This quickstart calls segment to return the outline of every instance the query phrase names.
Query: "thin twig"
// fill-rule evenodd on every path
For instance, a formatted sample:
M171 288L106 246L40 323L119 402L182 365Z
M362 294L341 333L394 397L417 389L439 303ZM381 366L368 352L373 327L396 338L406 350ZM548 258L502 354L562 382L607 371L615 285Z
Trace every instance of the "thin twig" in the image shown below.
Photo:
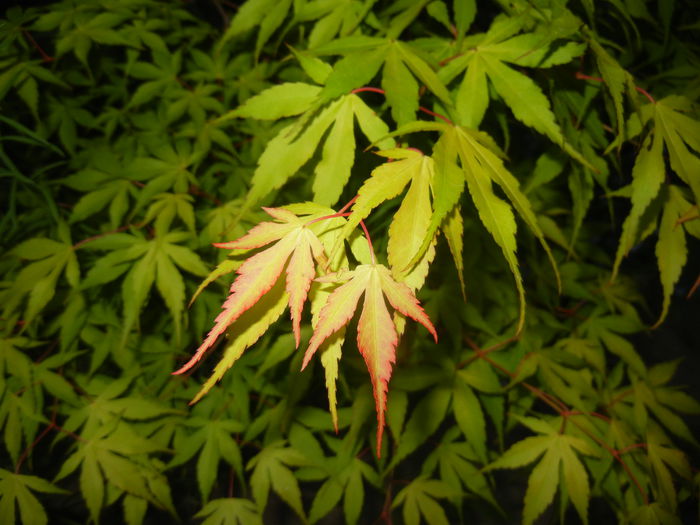
M604 78L587 75L579 71L575 75L577 79L587 80L604 83ZM635 90L646 97L654 105L656 102L649 92L644 89L640 87L635 85Z
M38 44L29 31L23 29L22 32L23 35L40 54L44 62L49 62L54 60L54 58L47 54L39 44Z
M140 228L143 225L137 224L128 224L111 231L99 234L97 234L77 242L73 246L73 251L78 249L85 244L96 240L112 234L120 233L132 227Z
M422 106L419 106L419 110L427 114L440 119L451 125L455 125L450 119L445 116L441 114L428 109ZM385 95L386 94L384 90L379 88L371 87L360 87L362 88L357 88L351 91L351 94L355 94L365 92L370 92L377 93Z

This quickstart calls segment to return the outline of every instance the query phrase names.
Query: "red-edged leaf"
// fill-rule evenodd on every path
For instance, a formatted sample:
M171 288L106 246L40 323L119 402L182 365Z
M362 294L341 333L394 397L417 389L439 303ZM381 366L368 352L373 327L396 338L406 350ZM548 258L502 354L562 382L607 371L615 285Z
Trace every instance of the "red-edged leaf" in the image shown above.
M315 267L313 261L313 255L319 260L324 249L317 237L309 230L301 227L297 239L297 246L290 259L287 269L286 289L289 295L289 303L296 347L300 344L300 330L301 315L311 283L315 275Z
M280 239L288 233L301 225L301 221L292 212L279 208L263 208L271 217L285 221L281 223L269 222L264 222L255 226L245 235L236 240L224 243L214 243L215 247L226 249L251 249L258 248Z
M302 369L306 367L311 358L319 347L326 339L346 325L354 315L360 296L364 295L364 301L358 324L358 347L366 363L372 381L378 421L377 438L377 453L380 454L385 416L387 387L392 371L398 339L395 325L385 302L384 295L395 310L423 324L437 341L437 334L432 324L410 289L405 285L394 281L388 268L382 265L359 265L354 271L342 275L350 279L331 293L321 311L302 364ZM329 280L327 275L323 281Z
M222 306L223 311L215 318L215 325L211 330L204 341L196 351L194 356L182 367L173 373L175 375L184 373L200 360L207 349L211 347L219 336L244 312L256 303L260 297L272 288L280 275L289 256L295 247L295 235L286 235L278 243L246 260L237 271L238 276L231 286L229 296Z
M359 268L343 275L351 277L350 280L332 292L319 315L319 321L312 336L302 364L302 370L307 366L309 361L323 341L348 323L355 311L359 299L366 287L367 274L358 275Z
M298 217L293 212L289 210L284 208L280 208L262 207L264 211L274 218L284 222L291 223L297 223L300 221Z
M204 354L224 331L276 284L286 264L286 284L296 345L299 346L301 314L315 270L313 259L324 261L323 247L318 239L293 212L279 208L265 208L266 212L274 218L285 222L264 222L251 229L246 235L232 242L220 244L217 246L234 249L248 249L257 248L278 240L274 245L247 259L237 270L238 276L231 286L229 296L222 307L223 311L216 318L215 325L190 360L173 374L182 374L199 361Z
M365 294L363 307L357 327L357 337L358 347L364 359L371 377L378 421L377 436L377 452L380 452L385 419L386 399L387 390L392 371L392 366L395 362L395 350L398 340L394 324L386 306L383 296L378 271L371 271Z
M432 334L436 343L438 339L436 331L429 318L420 305L417 299L409 287L405 284L394 281L389 270L383 266L378 266L377 271L380 279L382 291L394 309L420 323Z

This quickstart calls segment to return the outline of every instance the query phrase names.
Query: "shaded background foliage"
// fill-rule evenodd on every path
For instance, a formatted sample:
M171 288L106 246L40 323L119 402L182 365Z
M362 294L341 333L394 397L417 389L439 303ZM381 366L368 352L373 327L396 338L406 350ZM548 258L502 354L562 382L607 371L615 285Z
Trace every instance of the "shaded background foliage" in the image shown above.
M647 237L633 239L615 282L610 280L624 220L630 213L630 180L644 138L637 114L646 101L629 86L612 87L578 74L615 78L623 68L658 101L669 95L684 95L683 113L698 121L698 12L692 1L372 2L250 1L238 6L222 1L95 0L24 3L6 10L0 29L0 377L0 427L3 433L0 521L31 523L137 523L203 519L206 523L371 522L427 523L602 520L637 523L695 522L698 510L697 401L697 295L685 300L694 283L698 257L692 218L687 221L688 261L674 289L670 315L658 329L649 332L670 292L658 284L656 217L644 216ZM553 250L564 282L561 296L541 246L523 223L518 234L518 259L528 296L528 320L522 337L489 354L496 365L490 366L473 351L508 341L517 324L518 300L509 269L466 192L460 203L465 227L463 269L442 239L419 297L440 331L440 345L429 344L420 328L407 326L390 386L386 451L377 460L371 387L353 340L346 342L338 388L340 434L333 433L320 365L300 373L301 358L285 321L274 325L197 405L188 407L224 344L189 378L169 376L191 353L217 313L230 279L218 279L188 309L187 302L216 263L240 264L245 254L227 255L210 244L236 238L265 218L258 205L282 205L312 199L315 166L325 157L322 151L253 200L249 193L263 151L289 120L245 118L227 112L284 81L322 84L320 71L343 69L332 43L361 33L404 41L449 90L450 104L419 74L420 91L400 90L385 71L363 82L333 77L343 88L326 102L366 83L388 92L358 94L393 130L414 118L431 119L417 110L418 104L491 134L507 154L506 166L518 177ZM539 35L542 47L558 50L573 42L582 51L551 67L521 63L513 69L530 77L549 100L566 141L600 170L597 174L571 159L529 120L518 117L510 100L490 84L484 121L468 122L471 107L457 104L462 73L449 80L444 72L467 38L487 31L508 17L524 21L515 33ZM559 467L549 473L556 496L535 503L533 469L507 452L532 436L578 440L573 461L588 473L560 480ZM337 207L352 199L382 158L360 151L371 142L355 130L358 150ZM366 221L378 253L384 253L400 195L377 208ZM579 428L523 382L583 413L604 412L615 425L584 417ZM667 155L666 186L678 187L690 207L696 198ZM436 143L435 134L421 133L397 139L428 154ZM625 455L621 464L600 448L595 459L591 434ZM463 271L469 300L460 298L458 272ZM611 54L607 72L597 44ZM663 208L662 189L649 210ZM674 385L690 385L690 397ZM298 117L307 126L314 112Z

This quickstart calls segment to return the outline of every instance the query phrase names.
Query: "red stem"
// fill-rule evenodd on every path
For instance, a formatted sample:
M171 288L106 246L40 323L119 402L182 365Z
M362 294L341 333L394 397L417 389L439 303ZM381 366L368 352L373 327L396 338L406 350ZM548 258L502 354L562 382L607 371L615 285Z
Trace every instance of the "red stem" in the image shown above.
M234 470L232 466L229 470L229 481L227 494L228 498L232 498L234 493Z
M567 416L584 415L588 415L599 418L607 423L610 423L611 419L608 417L604 415L597 412L588 412L588 413L580 411L571 411L567 413Z
M358 195L357 195L354 197L339 210L338 213L344 213L351 205L355 203L355 202L358 198Z
M651 94L644 89L638 86L635 86L635 89L640 93L646 97L650 102L650 103L654 104L656 103L655 99L651 96Z
M350 213L343 213L340 212L324 216L311 220L306 223L305 222L305 226L308 226L317 222L324 220L340 217L346 217L350 215Z
M351 94L355 94L365 92L371 92L378 93L384 95L385 95L385 91L383 89L371 87L360 87L362 88L357 88L351 91Z
M577 79L588 80L598 82L604 82L604 78L591 76L577 71L575 75ZM646 97L652 104L656 103L655 99L651 95L651 94L642 88L635 85L635 90Z
M204 197L214 203L215 205L220 206L223 204L222 201L215 196L210 194L203 190L199 187L193 184L191 184L188 189L188 193L192 194L192 195Z
M443 115L432 111L422 106L419 106L419 110L427 114L440 119L451 125L455 124L449 119Z
M44 62L49 62L54 60L54 58L48 55L43 49L36 41L28 31L23 29L22 32L23 35L40 54Z
M630 388L622 392L615 397L607 404L606 409L610 410L613 405L620 401L624 398L634 393L634 390Z
M353 204L354 204L358 197L358 195L356 195L337 212L333 214L325 216L320 217L312 220L306 223L307 226L323 220L340 217L345 217L350 215L350 213L346 213L346 210Z
M19 458L15 467L15 474L19 474L22 465L27 458L32 449L54 428L56 427L55 422L52 420L46 427L25 450L24 450Z
M690 299L700 285L700 275L699 275L685 298Z
M98 239L104 237L108 235L119 233L126 230L131 227L141 227L137 224L128 224L111 231L89 237L78 242L73 245L73 249L75 250L79 248L85 244Z
M391 480L387 487L385 494L385 498L382 510L379 516L374 522L375 524L378 523L383 522L387 525L392 525L392 518L391 513L393 498Z
M306 226L324 220L339 217L346 217L352 214L345 211L356 202L358 197L357 195L347 203L336 213L314 219L306 223ZM360 223L368 243L371 259L371 263L375 265L375 256L372 243L371 238L364 222L361 219ZM376 89L374 88L359 88L362 89Z
M623 454L636 449L642 448L646 449L649 445L646 443L637 443L628 446L622 449L618 450L619 454Z
M85 439L78 435L70 431L64 429L56 424L56 408L55 406L52 412L51 420L44 430L36 437L32 443L25 448L19 458L15 467L15 473L19 474L22 464L25 462L33 448L53 429L66 433L78 441L85 442Z
M427 114L440 119L451 125L455 125L452 121L443 115L432 111L422 106L419 106L419 110ZM351 94L355 94L365 92L370 92L377 93L385 95L386 94L384 90L379 88L371 87L360 87L362 88L357 88L351 91Z
M439 64L441 67L445 65L455 59L465 54L462 52L456 54L439 61Z
M375 256L372 243L371 238L364 222L365 221L360 220L360 226L361 226L363 230L369 246L371 260L371 264L374 265L375 263Z

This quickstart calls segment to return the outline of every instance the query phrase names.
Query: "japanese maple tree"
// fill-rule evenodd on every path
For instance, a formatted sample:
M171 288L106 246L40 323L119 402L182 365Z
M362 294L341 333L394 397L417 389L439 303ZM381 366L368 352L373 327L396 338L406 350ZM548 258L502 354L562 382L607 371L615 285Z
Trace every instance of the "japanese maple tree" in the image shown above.
M401 524L589 522L651 525L697 522L699 476L696 335L700 180L700 13L692 0L198 0L57 0L20 3L0 16L0 524L201 522L205 525L380 523Z

